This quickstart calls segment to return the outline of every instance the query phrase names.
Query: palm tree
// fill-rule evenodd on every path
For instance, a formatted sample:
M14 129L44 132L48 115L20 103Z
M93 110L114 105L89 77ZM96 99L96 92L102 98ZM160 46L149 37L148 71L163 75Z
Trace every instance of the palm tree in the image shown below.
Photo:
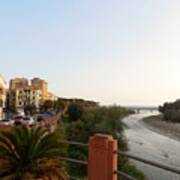
M1 132L0 137L0 179L7 180L24 180L41 179L46 180L44 179L52 180L50 179L57 180L67 180L68 178L64 168L64 164L57 158L62 154L61 150L62 148L58 140L57 133L54 132L49 134L48 130L39 127L39 128L36 127L30 128L24 125L18 127L14 127L9 131L5 131Z

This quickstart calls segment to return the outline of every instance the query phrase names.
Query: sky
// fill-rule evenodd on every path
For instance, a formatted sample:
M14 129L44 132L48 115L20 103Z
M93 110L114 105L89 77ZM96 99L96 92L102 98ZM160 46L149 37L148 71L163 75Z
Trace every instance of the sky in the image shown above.
M61 97L74 97L95 100L103 104L140 105L159 105L166 101L173 101L180 98L180 0L73 0L37 0L7 0L0 2L0 73L8 80L15 77L28 77L26 78L39 77L45 79L49 82L49 90Z

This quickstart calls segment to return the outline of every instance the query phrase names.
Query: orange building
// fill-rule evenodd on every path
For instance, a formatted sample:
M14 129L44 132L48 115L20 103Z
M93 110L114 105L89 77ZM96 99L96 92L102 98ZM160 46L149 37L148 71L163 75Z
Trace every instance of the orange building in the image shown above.
M42 103L47 100L48 100L48 83L46 81L39 78L35 78L31 80L31 85L33 88L33 89L41 91L41 103Z
M51 100L53 101L57 100L57 97L51 93L48 92L48 85L47 81L44 80L39 78L33 78L31 81L31 83L29 83L29 80L25 78L17 78L10 80L10 85L8 93L8 103L10 107L14 107L18 109L22 109L24 106L32 104L36 104L37 108L47 100Z
M10 80L10 88L9 86L10 90L14 90L22 88L27 88L29 86L29 82L28 79L24 78L17 78Z

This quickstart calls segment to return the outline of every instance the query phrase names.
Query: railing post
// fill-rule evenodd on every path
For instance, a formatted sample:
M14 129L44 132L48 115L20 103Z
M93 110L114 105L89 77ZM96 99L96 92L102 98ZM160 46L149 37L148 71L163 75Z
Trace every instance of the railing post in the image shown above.
M117 153L114 152L118 150L117 140L114 140L112 136L99 134L95 134L97 135L92 136L89 141L89 148L88 146L89 151L88 160L88 180L117 180L117 175L115 172L117 171L117 167L118 157Z

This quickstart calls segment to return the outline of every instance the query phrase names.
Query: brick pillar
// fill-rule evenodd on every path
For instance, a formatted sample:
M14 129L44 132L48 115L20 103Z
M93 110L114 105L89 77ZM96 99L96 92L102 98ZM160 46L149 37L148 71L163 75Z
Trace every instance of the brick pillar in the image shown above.
M117 174L113 173L117 171L117 158L118 160L117 154L113 153L118 150L117 140L114 140L112 136L99 134L97 134L90 138L89 143L89 147L88 166L88 180L117 180Z

